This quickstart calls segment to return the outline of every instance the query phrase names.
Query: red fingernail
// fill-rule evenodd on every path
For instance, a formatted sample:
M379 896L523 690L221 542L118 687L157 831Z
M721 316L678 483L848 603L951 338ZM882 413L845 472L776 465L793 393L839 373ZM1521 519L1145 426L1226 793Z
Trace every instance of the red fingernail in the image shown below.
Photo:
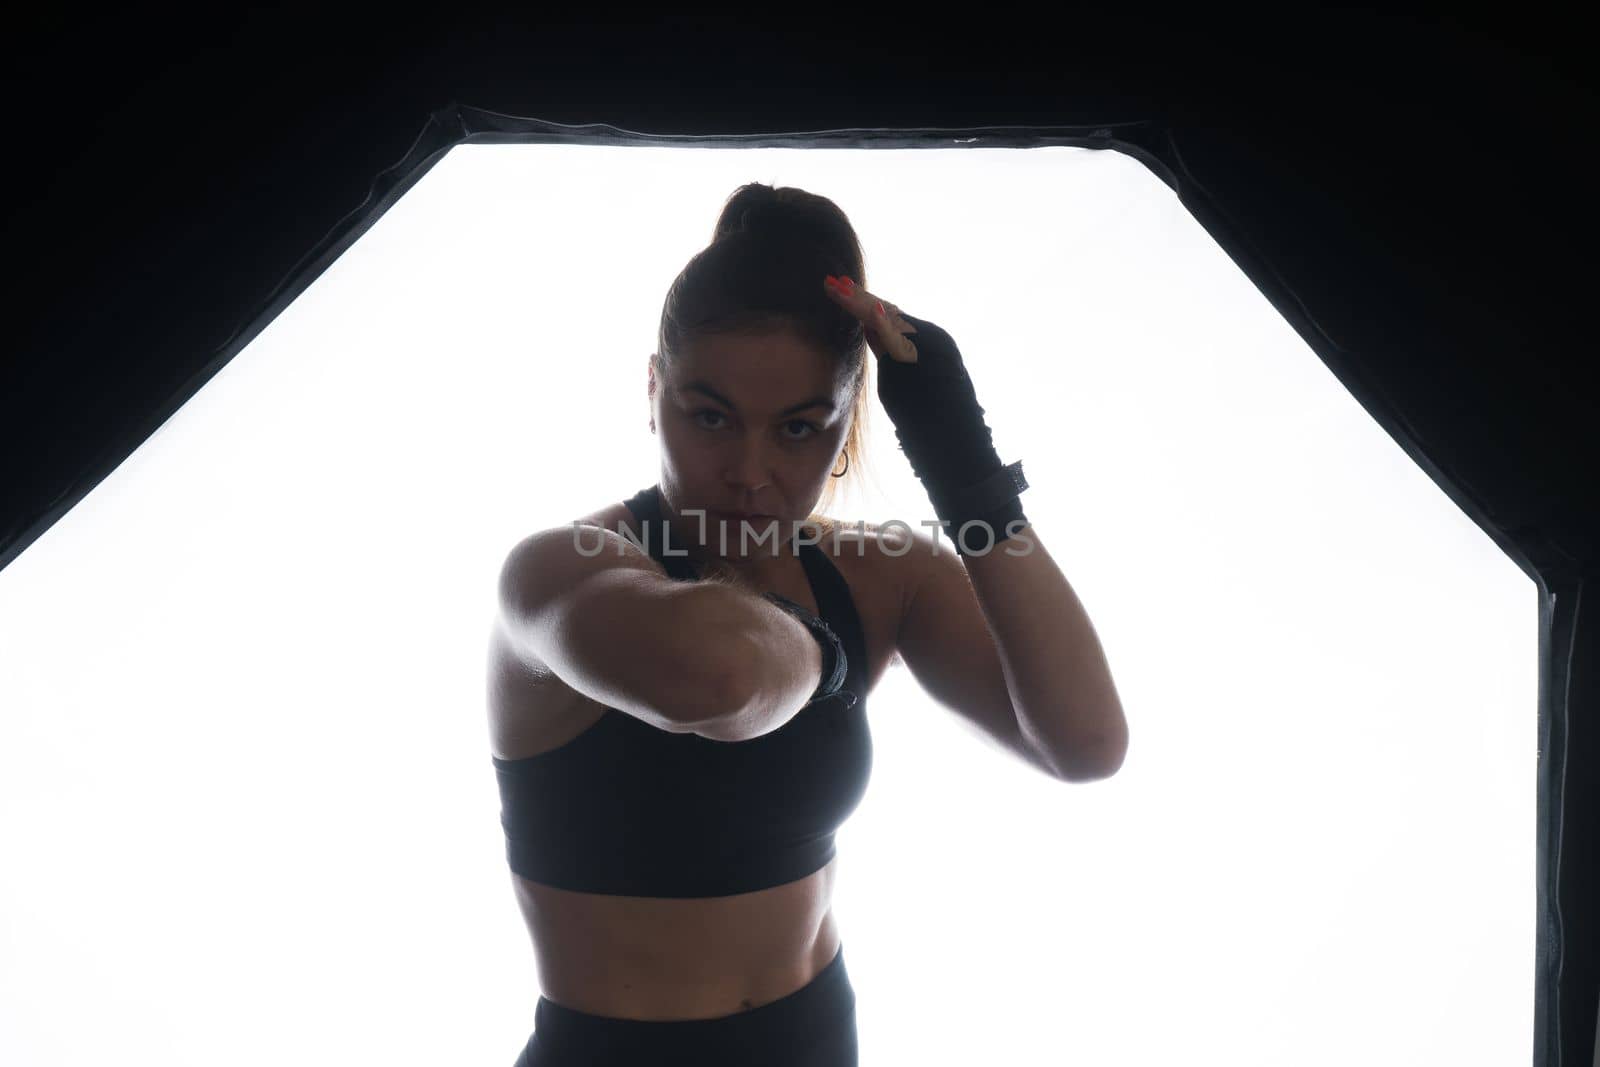
M854 284L852 279L847 276L841 276L838 283L848 292L853 288Z
M876 303L877 312L881 316L887 315L886 314L885 308L881 300Z

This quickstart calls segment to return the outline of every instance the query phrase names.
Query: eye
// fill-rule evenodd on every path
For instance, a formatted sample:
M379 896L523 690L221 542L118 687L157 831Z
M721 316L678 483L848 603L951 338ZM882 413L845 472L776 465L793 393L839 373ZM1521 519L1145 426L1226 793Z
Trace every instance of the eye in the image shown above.
M806 441L822 432L822 427L807 420L794 419L785 423L791 434L785 438L791 442ZM699 423L700 427L709 431L714 431L724 428L727 415L715 409L705 408L692 413L691 418L702 419L707 417L725 421L710 425L703 422ZM795 427L801 428L799 433L794 432Z
M786 425L789 427L799 426L811 431L800 436L788 438L793 441L800 441L807 440L815 436L821 432L821 428L815 424L805 420L790 420Z

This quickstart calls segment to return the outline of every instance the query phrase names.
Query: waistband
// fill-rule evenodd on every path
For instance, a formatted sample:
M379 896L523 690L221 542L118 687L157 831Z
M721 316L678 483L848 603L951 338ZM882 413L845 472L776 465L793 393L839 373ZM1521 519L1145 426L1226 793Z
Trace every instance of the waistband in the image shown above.
M535 1010L535 1033L540 1044L548 1043L553 1051L564 1046L587 1055L651 1055L651 1062L670 1062L674 1053L704 1058L770 1055L774 1050L808 1042L842 1025L854 1026L855 995L847 974L842 945L832 961L804 986L776 1000L746 1011L709 1019L669 1020L642 1020L596 1015L565 1007L541 996Z

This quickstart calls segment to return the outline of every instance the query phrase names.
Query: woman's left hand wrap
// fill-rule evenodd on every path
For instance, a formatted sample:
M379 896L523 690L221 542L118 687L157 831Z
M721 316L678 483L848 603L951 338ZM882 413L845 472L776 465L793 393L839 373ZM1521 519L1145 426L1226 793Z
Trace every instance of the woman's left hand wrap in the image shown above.
M1027 524L1017 494L1027 487L1019 463L1004 465L992 443L992 434L954 338L935 323L908 315L884 301L882 315L878 311L879 300L861 289L848 294L825 285L850 310L860 313L866 326L869 344L878 356L878 396L894 425L897 439L958 551L965 542L981 553L991 542L981 529L969 529L963 539L956 539L962 524L975 519L987 523L996 544L1008 537L1008 523L1015 530Z

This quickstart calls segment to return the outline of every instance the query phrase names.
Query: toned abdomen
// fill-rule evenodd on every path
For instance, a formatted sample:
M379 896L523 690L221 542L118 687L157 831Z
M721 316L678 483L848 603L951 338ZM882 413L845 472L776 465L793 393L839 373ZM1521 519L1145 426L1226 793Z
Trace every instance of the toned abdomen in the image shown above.
M581 893L547 887L512 874L516 894L536 949L542 995L562 1006L592 1014L639 1019L715 1018L760 1006L801 988L834 958L841 942L830 908L836 860L802 880L751 893L711 898L650 898Z

